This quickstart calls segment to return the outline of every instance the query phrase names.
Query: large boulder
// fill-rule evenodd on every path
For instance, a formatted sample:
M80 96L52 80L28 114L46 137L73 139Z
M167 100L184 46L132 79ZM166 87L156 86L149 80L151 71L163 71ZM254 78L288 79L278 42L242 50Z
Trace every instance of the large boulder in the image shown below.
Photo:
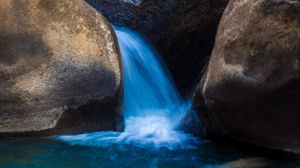
M199 112L200 117L205 128L206 134L211 135L219 135L271 148L300 153L300 84L299 78L300 72L299 68L300 52L300 1L296 0L231 0L223 16L219 27L213 52L206 72L202 79L194 96L194 103Z
M114 34L110 25L102 15L81 0L0 0L0 121L0 135L41 135L59 133L76 133L86 131L116 129L122 93L120 64L119 59L119 52Z
M151 42L161 55L167 66L176 84L181 92L186 95L190 94L193 87L195 87L201 76L200 73L208 59L213 47L215 37L219 21L226 6L228 0L140 0L141 4L128 3L128 1L122 0L85 0L97 9L101 11L108 19L111 23L128 26L134 29L140 33Z

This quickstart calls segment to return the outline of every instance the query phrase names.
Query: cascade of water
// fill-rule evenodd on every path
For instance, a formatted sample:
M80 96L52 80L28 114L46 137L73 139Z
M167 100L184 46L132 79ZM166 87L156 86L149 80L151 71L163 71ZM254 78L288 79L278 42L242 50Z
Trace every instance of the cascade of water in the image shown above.
M196 142L195 138L178 130L179 127L184 117L191 107L190 101L183 101L172 81L159 56L156 51L135 32L125 27L114 27L118 40L121 52L124 81L124 111L125 129L123 133L109 132L101 132L88 134L84 134L72 136L62 136L58 139L67 141L72 144L89 145L97 146L109 143L134 144L141 146L164 147L171 149L191 147L190 144Z
M157 52L136 33L127 28L121 27L115 27L115 31L117 35L122 57L124 80L124 107L125 121L131 117L154 116L164 117L172 121L172 122L174 128L180 121L189 108L189 103L184 103L174 85L161 61Z

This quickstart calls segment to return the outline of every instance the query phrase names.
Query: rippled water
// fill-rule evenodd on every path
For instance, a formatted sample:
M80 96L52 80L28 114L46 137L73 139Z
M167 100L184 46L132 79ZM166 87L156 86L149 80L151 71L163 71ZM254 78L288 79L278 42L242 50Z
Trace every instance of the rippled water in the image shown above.
M68 144L58 141L51 137L51 138L20 139L0 140L0 168L296 168L300 166L300 161L295 158L288 159L281 155L275 154L257 149L244 149L239 146L220 144L207 141L202 141L196 145L196 148L172 150L165 148L161 148L158 150L154 148L147 148L125 144L103 143L98 146L84 146Z

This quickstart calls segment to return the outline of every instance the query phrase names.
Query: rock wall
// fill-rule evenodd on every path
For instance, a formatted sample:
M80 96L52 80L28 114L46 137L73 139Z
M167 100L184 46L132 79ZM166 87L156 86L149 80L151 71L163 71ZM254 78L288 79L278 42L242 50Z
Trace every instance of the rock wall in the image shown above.
M141 4L136 6L119 0L85 0L105 15L111 23L128 26L134 29L140 33L151 42L161 55L167 66L176 84L183 95L189 95L201 77L201 72L207 61L211 53L213 46L217 28L220 18L227 3L227 0L143 0Z
M219 27L213 52L209 62L209 65L194 95L194 103L199 112L200 117L208 135L220 135L245 142L247 142L271 148L300 153L300 82L299 78L300 72L299 64L300 56L300 1L288 0L231 0L224 13Z
M28 134L32 135L60 133L75 133L96 130L116 129L120 110L122 93L121 74L119 58L119 52L114 34L110 25L103 16L84 2L79 0L0 0L0 121L0 135L21 135Z

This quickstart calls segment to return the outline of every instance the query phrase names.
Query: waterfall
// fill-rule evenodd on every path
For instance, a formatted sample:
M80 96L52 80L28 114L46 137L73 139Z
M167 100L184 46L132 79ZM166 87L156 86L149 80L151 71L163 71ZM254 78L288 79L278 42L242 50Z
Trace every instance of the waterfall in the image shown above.
M192 147L192 143L197 142L194 137L179 130L182 122L187 112L191 109L191 105L190 101L184 101L178 92L171 78L163 64L157 52L140 36L132 30L124 27L118 27L114 27L116 33L122 57L122 62L124 81L124 91L123 108L125 128L124 132L120 133L110 131L106 132L99 132L87 134L75 135L70 135L60 136L59 139L73 144L99 146L110 144L132 144L145 147L151 147L158 148L165 147L169 149L174 149Z
M115 31L117 35L119 45L121 50L124 79L124 109L125 121L129 120L133 117L139 117L152 116L166 118L172 121L172 128L176 127L189 109L189 103L184 103L170 77L162 63L159 56L155 50L138 35L138 34L127 28L121 27L115 27Z

